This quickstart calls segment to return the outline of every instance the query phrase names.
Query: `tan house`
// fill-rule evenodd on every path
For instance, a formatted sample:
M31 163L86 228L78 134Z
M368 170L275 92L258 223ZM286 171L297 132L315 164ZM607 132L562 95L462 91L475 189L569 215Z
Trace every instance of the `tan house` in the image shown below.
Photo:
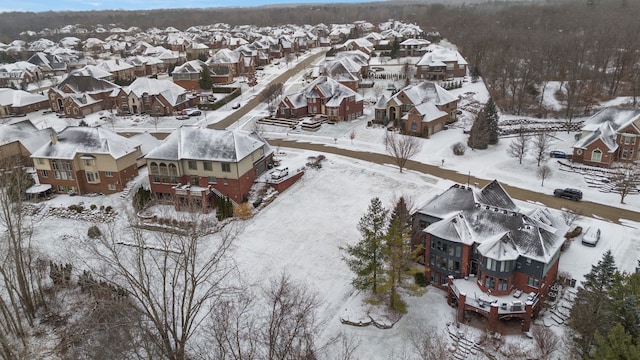
M8 164L13 165L34 166L30 157L32 153L49 140L51 134L55 133L53 129L49 128L40 130L34 126L30 120L26 120L12 124L0 124L0 168L4 168Z
M122 191L129 180L138 175L138 169L136 161L142 154L140 144L134 140L128 139L102 127L86 127L74 126L66 128L58 134L52 134L49 142L42 146L31 155L38 177L40 184L50 184L54 192L82 194L93 193L103 193L108 194Z
M444 80L455 77L463 77L467 75L467 71L468 63L458 51L449 49L435 44L431 44L426 47L424 54L416 64L416 78L430 80Z
M246 135L226 130L217 130L195 126L182 126L169 135L162 143L145 156L149 172L149 180L152 193L158 203L173 204L177 210L198 211L206 213L216 206L218 199L226 197L236 203L247 201L250 189L256 178L266 171L272 162L273 151L267 142L256 133Z
M580 138L573 146L573 161L595 166L611 167L614 162L632 162L640 159L640 111L613 107L602 110L585 121Z

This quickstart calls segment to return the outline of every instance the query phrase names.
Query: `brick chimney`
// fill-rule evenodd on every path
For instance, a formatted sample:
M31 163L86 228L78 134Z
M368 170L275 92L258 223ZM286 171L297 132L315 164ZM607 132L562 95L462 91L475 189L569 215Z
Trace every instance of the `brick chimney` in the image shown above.
M50 134L51 144L54 145L56 144L58 139L57 138L57 133L54 132Z

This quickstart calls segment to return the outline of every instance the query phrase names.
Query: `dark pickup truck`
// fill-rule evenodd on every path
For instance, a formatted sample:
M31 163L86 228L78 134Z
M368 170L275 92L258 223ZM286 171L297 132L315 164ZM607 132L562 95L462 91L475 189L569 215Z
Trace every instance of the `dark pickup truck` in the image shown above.
M571 200L578 201L582 199L582 191L577 189L571 188L567 188L563 189L555 189L554 192L554 196L564 198L566 198Z

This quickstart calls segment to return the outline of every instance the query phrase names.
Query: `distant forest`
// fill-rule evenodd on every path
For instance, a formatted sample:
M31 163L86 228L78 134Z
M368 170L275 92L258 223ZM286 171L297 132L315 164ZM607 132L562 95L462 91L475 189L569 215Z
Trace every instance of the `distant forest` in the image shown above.
M622 0L559 0L543 2L488 2L480 4L447 5L410 2L389 2L345 4L273 6L252 8L226 8L129 11L15 13L1 14L0 41L6 43L19 38L18 33L29 30L37 32L46 28L52 29L71 24L91 28L96 24L108 25L113 24L123 28L137 26L144 30L151 27L164 28L171 26L183 30L191 26L215 24L273 26L288 24L319 24L352 23L359 20L365 20L375 24L392 19L418 24L426 32L437 30L445 38L457 45L462 54L468 61L473 74L482 76L500 108L513 113L538 113L542 116L550 115L541 105L547 82L554 80L562 81L563 116L570 118L588 113L594 102L621 95L637 95L640 91L640 20L640 1ZM60 37L71 35L84 38L76 34L61 34ZM355 38L363 34L351 34Z

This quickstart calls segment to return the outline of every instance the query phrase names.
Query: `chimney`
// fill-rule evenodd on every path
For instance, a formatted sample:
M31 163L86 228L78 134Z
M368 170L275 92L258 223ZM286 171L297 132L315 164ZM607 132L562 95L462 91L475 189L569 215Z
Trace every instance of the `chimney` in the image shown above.
M57 143L57 133L54 132L50 134L51 144L54 145Z
M119 65L119 59L115 59L116 66L117 65Z

